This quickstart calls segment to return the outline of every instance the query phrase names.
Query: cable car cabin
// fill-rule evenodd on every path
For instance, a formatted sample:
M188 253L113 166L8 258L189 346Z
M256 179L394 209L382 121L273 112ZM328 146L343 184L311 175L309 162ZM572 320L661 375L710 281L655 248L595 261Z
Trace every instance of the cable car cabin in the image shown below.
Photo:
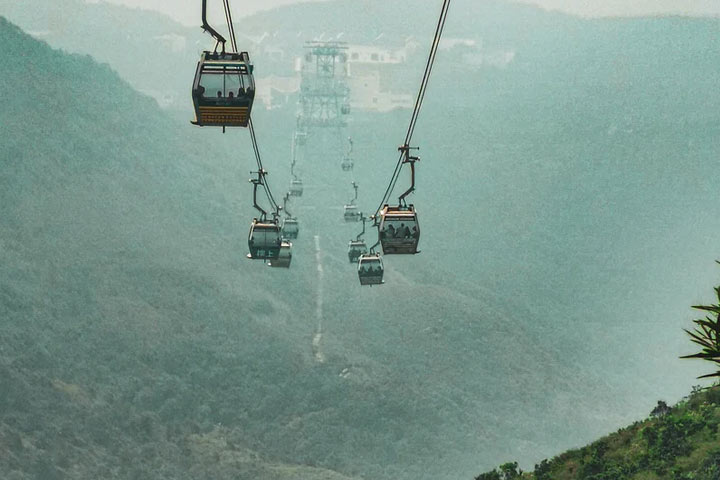
M357 205L351 204L344 206L344 220L347 222L356 222L361 220L362 216L361 212L358 209Z
M379 228L379 235L384 254L413 254L418 253L417 247L419 242L420 234L420 229L416 212L413 205L405 206L391 206L385 205L380 213L381 217Z
M297 145L303 146L306 145L307 141L307 133L303 131L299 131L295 133L296 137L296 141Z
M349 263L356 263L361 255L366 254L368 251L366 243L364 240L352 240L349 242L348 253Z
M246 256L253 259L275 259L279 255L282 242L281 228L276 222L262 222L257 219L253 219L250 230L248 242L250 253Z
M282 235L284 238L295 239L298 237L299 229L299 223L297 219L293 217L288 217L283 221L282 230Z
M270 261L269 264L270 267L281 268L289 268L292 258L292 243L285 240L283 240L281 244L278 256Z
M341 106L341 114L345 115L350 114L351 110L350 104L348 103L346 103Z
M253 66L250 62L247 52L237 53L216 53L204 51L198 63L192 90L192 97L195 109L196 119L191 123L201 126L236 127L247 127L255 94L255 86L253 76Z
M353 162L351 158L347 156L346 156L342 158L341 167L344 172L345 171L349 171L353 169Z
M384 269L382 259L380 255L375 253L376 254L364 254L359 257L358 264L358 274L361 285L376 285L384 283L383 278Z
M302 180L298 179L293 179L291 182L289 192L292 196L302 196L303 192L303 184Z

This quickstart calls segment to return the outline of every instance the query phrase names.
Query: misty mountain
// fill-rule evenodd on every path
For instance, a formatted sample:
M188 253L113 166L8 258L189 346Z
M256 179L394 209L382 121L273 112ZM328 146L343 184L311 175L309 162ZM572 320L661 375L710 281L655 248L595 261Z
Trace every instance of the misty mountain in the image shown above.
M487 309L483 302L450 289L419 285L413 295L425 301L398 303L375 291L344 299L345 288L359 288L345 259L346 231L332 219L308 220L303 228L321 233L327 246L323 362L318 362L310 344L315 329L316 268L310 234L304 243L298 242L295 265L285 276L244 258L243 238L252 212L245 205L238 216L239 164L218 132L184 128L158 110L152 98L137 94L111 70L84 56L60 54L3 22L3 92L24 91L24 96L6 96L2 191L3 368L9 388L3 399L3 434L12 444L3 469L17 475L108 477L112 474L124 478L161 471L169 478L183 478L205 467L221 478L237 471L246 476L272 471L268 465L298 464L356 475L380 477L418 476L425 470L440 478L465 457L468 471L477 460L456 446L458 439L471 447L474 431L486 430L484 443L492 440L496 411L478 415L477 404L498 394L474 398L467 393L504 379L485 365L488 375L481 383L465 382L464 375L474 375L486 350L476 348L480 336L504 346L510 333L499 318L490 318L492 331L462 314ZM525 369L509 350L497 359L519 373ZM207 455L244 459L207 467ZM529 338L521 338L527 351L542 355ZM9 52L22 49L25 61L19 63ZM449 315L441 306L450 302L459 307ZM244 140L245 162L249 171L249 144ZM258 127L266 131L268 119L259 118ZM387 276L403 281L392 269ZM394 317L409 321L388 323Z
M636 422L581 448L562 453L549 460L544 460L536 464L533 471L523 473L516 463L507 463L497 469L478 475L474 480L496 480L503 478L534 480L569 479L601 479L624 480L643 478L675 478L705 480L715 480L720 473L720 437L718 433L718 398L719 390L716 386L707 390L694 388L691 394L672 406L660 400L646 420Z

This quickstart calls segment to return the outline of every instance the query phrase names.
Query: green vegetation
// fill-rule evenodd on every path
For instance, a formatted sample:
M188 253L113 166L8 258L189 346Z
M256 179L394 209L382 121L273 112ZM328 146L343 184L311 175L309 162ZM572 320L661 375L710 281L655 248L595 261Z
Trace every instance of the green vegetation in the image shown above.
M543 480L719 480L720 473L720 384L706 389L695 387L691 395L672 408L662 399L651 412L648 420L634 424L578 450L569 451L549 461L545 460L536 465L533 473L524 473L518 469L517 463L507 463L494 470L478 475L474 480L508 480L512 479ZM703 347L702 352L680 358L698 358L720 364L720 304L694 306L693 308L715 314L693 322L697 325L695 331L686 331L693 342ZM715 295L720 301L720 287L715 287ZM718 372L700 377L705 378L720 376Z
M510 479L541 480L717 480L720 476L720 385L707 389L695 388L690 396L671 408L661 401L647 420L633 424L578 450L572 450L536 465L533 473L523 473L516 469L517 464L504 464L499 469L476 476L476 480L506 480Z
M709 315L702 319L698 319L694 320L696 327L694 331L685 330L691 338L692 342L702 347L702 351L698 353L681 357L690 359L691 358L702 359L713 363L716 367L720 367L720 302L717 304L694 306L693 308L714 314L714 317ZM720 377L720 369L717 372L704 375L698 378ZM715 292L718 300L720 300L720 287L715 287Z

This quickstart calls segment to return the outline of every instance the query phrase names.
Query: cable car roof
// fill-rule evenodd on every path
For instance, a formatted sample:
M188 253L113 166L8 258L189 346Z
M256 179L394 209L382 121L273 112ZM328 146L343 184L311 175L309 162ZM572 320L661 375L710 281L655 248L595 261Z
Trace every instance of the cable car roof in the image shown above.
M240 73L247 74L249 70L249 65L244 62L211 61L205 61L202 65L202 73L220 73L227 72L224 70L220 70L219 67L236 69L240 71ZM219 70L215 70L216 67Z
M252 226L253 230L276 230L276 231L280 229L279 225L275 223L266 223L254 222Z

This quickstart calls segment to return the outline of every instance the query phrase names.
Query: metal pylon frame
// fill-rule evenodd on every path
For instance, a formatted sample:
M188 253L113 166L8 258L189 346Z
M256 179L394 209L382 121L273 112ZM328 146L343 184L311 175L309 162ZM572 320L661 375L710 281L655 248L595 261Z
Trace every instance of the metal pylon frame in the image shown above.
M318 42L314 41L305 43L305 50L298 107L298 129L306 132L313 128L344 128L347 124L343 111L349 107L349 88L347 82L348 73L347 62L347 45L343 42Z

